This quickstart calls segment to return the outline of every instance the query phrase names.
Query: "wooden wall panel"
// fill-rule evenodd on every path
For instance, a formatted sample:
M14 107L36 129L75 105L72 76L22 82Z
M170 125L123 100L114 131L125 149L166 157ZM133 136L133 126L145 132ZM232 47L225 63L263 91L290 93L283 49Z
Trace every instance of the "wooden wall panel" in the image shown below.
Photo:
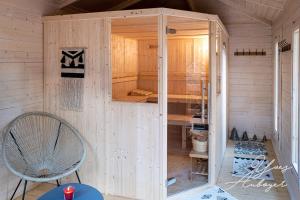
M112 73L113 79L118 78L133 76L137 76L138 70L138 44L137 40L126 38L122 36L116 35L112 35L112 39L111 43L112 47Z
M54 10L55 5L45 0L13 0L11 1L0 1L0 132L13 119L17 116L25 112L32 111L43 111L43 32L42 15ZM6 169L2 160L1 143L0 144L0 200L6 200L10 198L18 182L18 178ZM2 138L3 134L0 134L0 141ZM29 189L33 186L30 182ZM20 191L16 194L18 195L23 191Z
M197 39L193 38L187 39L175 39L173 38L168 40L168 92L171 94L201 94L200 82L201 78L207 78L208 74L208 37L205 37ZM150 45L153 46L157 45L156 40L139 40L139 71L138 88L157 92L157 79L156 54L157 48L149 48Z
M128 95L132 90L137 89L137 77L131 77L131 78L124 81L116 82L112 84L113 98L114 99L118 100L118 98L121 98Z
M124 70L126 73L128 69L128 72L133 74L136 75L137 75L138 71L138 42L137 40L125 38L124 42L125 46L125 50L124 55L125 56L124 63Z
M112 70L113 78L118 77L118 76L122 77L122 73L124 73L124 58L125 52L124 54L125 49L124 45L124 38L121 36L116 35L112 35L111 41L112 54ZM119 74L121 75L118 75Z
M157 58L158 52L158 48L156 48L158 44L157 40L153 39L149 40L139 40L138 43L138 66L139 66L138 70L139 74L138 83L138 88L141 89L151 91L157 93L158 89L157 81L158 73L158 69L157 64L158 66ZM152 48L148 47L152 46Z
M217 48L218 46L217 52L220 52L216 56L217 61L216 64L216 68L215 75L211 79L215 76L217 86L216 87L216 93L217 91L216 98L216 123L211 122L216 126L216 137L215 135L216 145L211 150L215 151L215 160L216 160L215 164L217 175L220 171L223 163L223 160L227 144L228 136L228 117L227 113L228 109L228 101L227 99L228 93L228 38L225 34L220 31L217 31L218 37L217 41L218 43ZM220 84L220 88L218 88L218 83L220 74L221 75ZM217 30L220 30L218 26L217 25ZM226 48L224 48L224 43L225 45ZM214 72L213 70L210 72Z
M168 72L171 73L176 73L174 72L181 73L186 73L190 72L193 67L194 59L193 60L194 54L194 40L192 39L179 39L177 40L168 40L168 67L169 65Z
M158 125L159 121L158 106L151 104L139 104L117 103L112 103L112 114L110 119L111 123L111 128L109 140L107 143L107 150L109 154L107 169L109 174L108 193L129 197L135 199L149 199L153 200L160 199L159 196L160 185L158 184L160 180L159 169L159 158L160 154L159 149L159 129Z
M104 111L105 107L104 96L105 98L104 90L105 86L104 75L104 19L96 19L98 20L78 21L67 21L49 22L45 23L45 64L44 75L45 81L44 110L48 112L53 113L65 119L78 129L86 141L87 145L87 157L80 171L82 181L97 187L100 191L104 191L105 185L105 171L106 167L105 156L105 118ZM59 64L60 58L59 53L61 48L67 47L86 47L86 63L84 85L84 100L82 112L68 111L60 107L60 73L61 69Z
M236 25L227 25L230 35L229 44L229 115L229 129L236 127L241 136L243 131L247 131L251 138L255 133L259 139L266 135L269 139L272 133L272 77L273 71L272 64L273 50L271 47L271 42L272 38L271 27L258 24L236 24ZM242 50L259 50L263 49L267 52L267 56L233 56L235 49Z
M279 161L282 166L292 166L291 155L291 121L292 95L291 91L292 87L292 50L287 52L281 53L280 59L281 69L281 102L280 100L281 108L281 115L279 115L279 122L280 126L278 134L273 134L273 144L276 150ZM300 2L298 1L290 0L287 4L283 13L273 25L273 38L272 42L274 47L276 42L286 39L290 44L292 41L292 36L295 29L300 27ZM300 199L300 189L299 185L300 177L294 169L292 169L287 171L284 175L285 179L287 183L291 199Z
M126 38L122 36L113 34L111 39L112 53L112 75L113 81L112 79L113 87L112 89L113 93L113 98L119 98L117 97L127 96L130 91L137 88L138 61L138 41L133 39Z
M219 160L215 159L217 158L217 153L219 153L219 148L216 143L221 141L217 141L217 135L218 137L219 133L217 130L218 126L217 115L218 110L217 97L217 81L215 77L217 76L217 70L218 64L217 66L218 59L217 61L216 46L216 41L217 33L216 35L217 30L217 26L215 22L211 22L210 25L210 32L211 36L209 39L210 55L209 53L210 59L210 98L208 104L209 109L208 113L210 126L209 129L209 144L208 142L209 148L208 154L209 158L209 173L208 180L209 184L215 184L217 179L218 169L218 165Z

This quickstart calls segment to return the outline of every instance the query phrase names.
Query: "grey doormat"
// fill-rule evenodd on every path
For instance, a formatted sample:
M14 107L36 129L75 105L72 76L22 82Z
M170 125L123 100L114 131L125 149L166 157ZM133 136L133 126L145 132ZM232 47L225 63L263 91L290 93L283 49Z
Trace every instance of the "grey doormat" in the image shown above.
M252 141L240 141L235 143L234 152L236 154L253 155L267 155L267 151L264 143L260 142Z
M233 164L233 169L232 176L249 178L254 179L274 180L274 178L271 170L268 170L272 167L268 167L269 161L267 160L256 159L250 158L234 157Z

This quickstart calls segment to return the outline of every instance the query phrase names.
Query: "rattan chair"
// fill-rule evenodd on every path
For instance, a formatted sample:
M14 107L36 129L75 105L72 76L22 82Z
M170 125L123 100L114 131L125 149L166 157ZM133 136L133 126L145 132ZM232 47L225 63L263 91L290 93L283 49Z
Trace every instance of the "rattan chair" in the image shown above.
M59 187L59 179L63 178L75 172L79 182L81 182L77 171L85 159L86 154L86 150L84 142L78 131L74 128L66 121L52 114L41 112L33 112L31 113L26 113L13 120L6 128L3 143L3 154L5 164L9 170L20 178L20 180L10 200L12 200L22 181L25 181L22 199L25 199L26 186L28 181L39 182L44 182L55 181Z

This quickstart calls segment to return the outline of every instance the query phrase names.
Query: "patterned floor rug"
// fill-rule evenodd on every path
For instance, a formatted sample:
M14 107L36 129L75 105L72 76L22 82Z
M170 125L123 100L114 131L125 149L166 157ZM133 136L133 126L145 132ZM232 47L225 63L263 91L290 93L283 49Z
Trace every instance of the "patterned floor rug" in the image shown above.
M234 157L233 165L233 169L232 176L249 178L254 179L274 180L274 179L272 172L273 171L269 171L270 167L267 168L269 161L267 160L254 159L250 158Z
M238 200L230 194L219 187L217 186L213 186L212 188L208 189L194 197L188 200Z
M264 143L260 142L252 141L240 141L235 144L234 153L236 154L253 155L267 155L267 151Z

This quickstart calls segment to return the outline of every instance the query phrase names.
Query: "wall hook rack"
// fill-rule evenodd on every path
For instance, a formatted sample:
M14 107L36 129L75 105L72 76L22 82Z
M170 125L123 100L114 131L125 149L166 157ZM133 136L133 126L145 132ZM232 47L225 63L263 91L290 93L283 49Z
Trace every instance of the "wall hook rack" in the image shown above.
M256 49L255 51L251 51L250 49L247 51L246 51L243 49L242 51L238 51L238 49L234 52L234 56L266 56L266 51L262 49L263 50L259 51Z

